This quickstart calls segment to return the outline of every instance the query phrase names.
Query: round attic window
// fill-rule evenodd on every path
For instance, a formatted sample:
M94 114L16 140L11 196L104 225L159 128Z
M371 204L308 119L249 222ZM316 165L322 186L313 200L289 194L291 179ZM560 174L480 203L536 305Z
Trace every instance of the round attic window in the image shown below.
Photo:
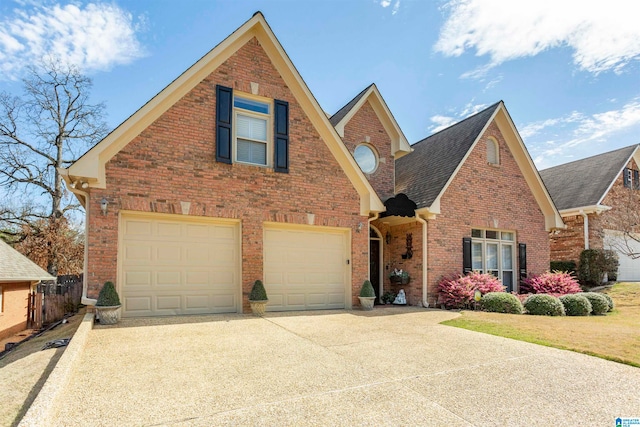
M370 146L363 144L355 148L354 155L355 159L357 163L363 172L368 174L373 172L376 170L378 163L378 159L376 154Z

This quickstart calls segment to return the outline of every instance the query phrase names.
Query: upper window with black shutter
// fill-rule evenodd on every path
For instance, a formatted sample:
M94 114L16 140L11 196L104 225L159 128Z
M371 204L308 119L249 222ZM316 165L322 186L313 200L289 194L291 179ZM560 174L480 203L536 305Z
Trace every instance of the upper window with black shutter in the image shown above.
M235 162L269 167L273 167L276 172L288 172L289 162L288 146L289 142L288 113L288 102L270 99L244 93L238 93L229 88L217 85L217 117L216 160L220 162L229 163Z

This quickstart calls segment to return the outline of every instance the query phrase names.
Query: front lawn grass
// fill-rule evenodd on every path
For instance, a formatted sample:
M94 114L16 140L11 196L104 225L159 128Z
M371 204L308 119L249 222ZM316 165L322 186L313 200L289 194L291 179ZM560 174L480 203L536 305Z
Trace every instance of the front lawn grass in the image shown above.
M557 317L505 314L476 311L463 311L461 317L443 322L442 324L534 343L584 353L634 366L640 368L640 283L618 283L606 291L615 302L615 311L599 316L571 317L567 316Z

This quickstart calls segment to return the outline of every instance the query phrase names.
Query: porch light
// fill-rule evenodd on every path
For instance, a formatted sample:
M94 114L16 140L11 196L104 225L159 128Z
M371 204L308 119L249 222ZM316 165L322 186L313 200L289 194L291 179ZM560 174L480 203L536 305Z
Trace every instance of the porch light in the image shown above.
M359 222L356 228L356 232L359 233L361 232L363 225L363 223L361 222Z
M385 236L385 240L387 244L390 244L391 240L391 235L388 230Z
M107 199L103 197L100 202L100 207L103 214L104 215L106 215L107 214L108 204L109 203Z

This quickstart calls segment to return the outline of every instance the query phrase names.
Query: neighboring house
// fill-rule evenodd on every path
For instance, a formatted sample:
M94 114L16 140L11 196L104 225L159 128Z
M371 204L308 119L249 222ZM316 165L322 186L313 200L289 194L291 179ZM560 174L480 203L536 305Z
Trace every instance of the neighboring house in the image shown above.
M629 229L639 219L638 210L640 203L640 156L638 145L634 145L540 171L544 182L567 226L566 230L559 230L551 236L551 259L555 261L574 261L579 264L580 253L585 249L613 249L618 253L619 263L618 280L629 281L640 281L640 259L629 258L624 252L634 251L640 255L640 243L622 236L622 232Z
M31 291L40 281L56 280L51 275L0 239L0 340L27 329L28 299Z
M549 260L547 231L563 225L502 103L414 146L414 153L374 84L364 90L331 118L327 118L259 12L68 168L61 170L69 187L87 209L84 303L93 303L104 281L114 280L123 302L123 316L240 312L249 311L248 294L255 279L265 281L270 311L345 308L358 304L357 296L363 281L370 277L379 292L391 288L386 277L392 267L406 267L413 277L406 291L410 304L434 304L437 275L463 270L463 253L475 258L474 268L493 259L492 232L500 234L498 257L512 256L513 274L517 276L516 243L527 244L527 271L543 272ZM443 182L425 179L422 172L442 163L452 166ZM456 146L452 157L432 159L429 147L439 146L444 134L443 144ZM494 150L496 165L486 165L486 140L490 135ZM432 199L423 198L418 187L435 191ZM412 233L412 256L407 253L407 233ZM507 269L499 266L495 271L504 279ZM457 203L460 196L466 201L463 213ZM418 162L404 163L414 155ZM428 236L427 252L421 250Z

